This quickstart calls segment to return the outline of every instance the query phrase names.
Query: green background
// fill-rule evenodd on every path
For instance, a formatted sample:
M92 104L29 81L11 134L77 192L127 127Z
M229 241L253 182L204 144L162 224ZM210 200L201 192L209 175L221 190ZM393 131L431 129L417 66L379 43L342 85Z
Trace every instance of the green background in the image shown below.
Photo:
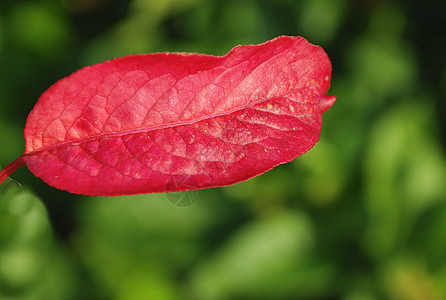
M39 0L31 1L1 0L0 5L0 163L3 167L21 154L24 148L23 130L26 117L41 93L57 80L86 65L129 54L168 51L196 52L222 55L238 44L260 43L280 35L299 35L324 48L332 59L333 77L330 93L338 96L337 102L324 116L321 140L312 150L290 163L278 167L261 176L232 186L171 195L155 194L121 197L90 197L76 196L51 188L22 167L0 186L0 299L103 299L208 300L243 299L446 300L446 132L445 109L446 83L446 1L324 0L132 0Z

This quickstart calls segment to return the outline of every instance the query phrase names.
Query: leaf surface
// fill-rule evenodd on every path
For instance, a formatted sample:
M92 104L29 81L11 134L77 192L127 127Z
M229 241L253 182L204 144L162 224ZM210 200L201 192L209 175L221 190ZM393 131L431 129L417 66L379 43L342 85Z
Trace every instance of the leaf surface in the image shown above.
M319 140L322 114L335 102L335 96L327 96L331 75L331 63L323 49L299 37L282 36L259 45L237 46L224 56L181 53L159 53L126 56L84 68L57 82L43 93L28 117L25 128L25 153L0 172L0 183L23 163L36 175L52 186L74 193L89 195L116 195L189 190L228 185L256 176L276 166L290 161L309 150Z

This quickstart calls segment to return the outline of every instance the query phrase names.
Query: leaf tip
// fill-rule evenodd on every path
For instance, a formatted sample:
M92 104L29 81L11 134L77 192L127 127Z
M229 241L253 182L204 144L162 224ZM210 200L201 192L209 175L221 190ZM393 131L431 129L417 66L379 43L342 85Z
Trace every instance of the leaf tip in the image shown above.
M334 95L324 95L321 100L320 103L321 110L322 112L326 112L334 103L336 100L336 96Z

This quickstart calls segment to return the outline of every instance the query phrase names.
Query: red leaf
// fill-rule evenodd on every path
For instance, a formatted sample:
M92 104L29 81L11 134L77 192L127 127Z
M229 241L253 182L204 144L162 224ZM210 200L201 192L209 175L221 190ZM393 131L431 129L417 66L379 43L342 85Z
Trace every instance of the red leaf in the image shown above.
M325 96L330 84L331 64L323 49L309 43L304 38L283 36L259 45L238 46L222 57L182 53L161 53L128 56L86 67L59 81L44 92L29 115L25 127L26 148L23 155L0 172L0 183L23 163L36 175L52 186L74 193L90 195L116 195L187 190L229 185L258 175L280 164L288 162L309 150L319 139L322 114L335 102L335 96Z

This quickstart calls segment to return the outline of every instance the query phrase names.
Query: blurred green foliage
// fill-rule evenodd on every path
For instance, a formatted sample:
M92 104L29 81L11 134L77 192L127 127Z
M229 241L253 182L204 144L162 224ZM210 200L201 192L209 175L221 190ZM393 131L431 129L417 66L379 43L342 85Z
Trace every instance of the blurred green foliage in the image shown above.
M192 195L191 205L173 205L173 195L156 194L121 197L81 197L52 189L21 167L8 182L0 186L0 299L146 299L169 300L179 299L208 300L244 299L446 300L446 184L445 128L446 64L445 3L373 0L356 1L340 0L114 0L2 0L0 6L0 165L4 166L23 152L23 132L26 117L41 93L55 81L84 66L123 55L161 51L187 51L222 55L237 44L259 43L283 34L303 36L326 49L333 63L332 93L338 96L337 102L324 116L321 141L308 153L259 177L228 187L204 190Z

